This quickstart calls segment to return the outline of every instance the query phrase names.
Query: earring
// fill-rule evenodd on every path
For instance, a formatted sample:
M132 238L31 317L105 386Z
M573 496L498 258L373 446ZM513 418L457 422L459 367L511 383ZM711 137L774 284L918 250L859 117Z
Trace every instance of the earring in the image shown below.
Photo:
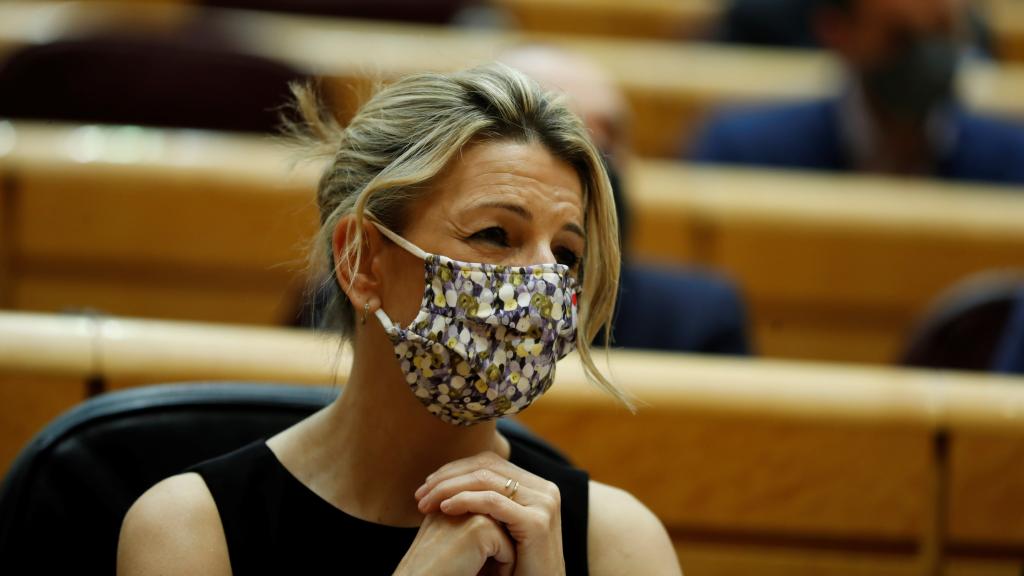
M370 305L368 301L364 303L363 312L363 314L361 320L361 324L365 324L368 316Z

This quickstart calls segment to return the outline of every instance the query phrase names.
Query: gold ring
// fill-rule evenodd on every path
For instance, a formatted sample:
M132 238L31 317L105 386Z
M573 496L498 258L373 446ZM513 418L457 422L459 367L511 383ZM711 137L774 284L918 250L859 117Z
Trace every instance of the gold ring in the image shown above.
M511 488L511 490L508 496L509 500L514 500L514 498L518 490L520 485L519 481L514 481L514 483ZM511 478L510 481L511 483Z

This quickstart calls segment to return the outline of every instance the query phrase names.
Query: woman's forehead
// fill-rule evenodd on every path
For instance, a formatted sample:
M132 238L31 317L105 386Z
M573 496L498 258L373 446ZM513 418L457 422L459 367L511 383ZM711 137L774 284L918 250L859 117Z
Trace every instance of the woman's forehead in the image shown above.
M478 143L464 149L438 183L435 201L455 207L468 207L497 202L522 202L536 211L556 207L561 211L575 212L579 218L583 213L583 193L579 176L571 165L553 155L541 144L504 141Z

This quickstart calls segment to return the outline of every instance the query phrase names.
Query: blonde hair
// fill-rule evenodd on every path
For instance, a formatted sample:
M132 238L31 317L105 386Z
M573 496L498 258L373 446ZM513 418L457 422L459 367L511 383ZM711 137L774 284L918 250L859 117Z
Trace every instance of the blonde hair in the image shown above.
M590 344L603 327L607 343L610 339L610 322L617 296L620 262L618 227L611 187L601 159L580 120L567 107L562 98L545 92L524 74L500 63L453 73L425 73L408 76L378 91L343 129L329 112L325 110L311 86L293 86L296 107L302 122L286 122L286 130L313 154L330 160L319 181L317 196L321 224L310 255L314 291L335 283L337 264L346 263L358 267L366 214L401 235L407 221L406 209L413 200L430 191L432 182L468 144L504 140L541 143L549 153L573 167L580 177L584 195L586 244L582 267L582 286L576 347L588 379L631 407L629 399L601 373L594 363ZM352 338L355 328L355 311L343 291L335 289L320 325L337 330L345 341ZM354 219L353 235L342 254L333 255L332 236L340 218L351 214Z

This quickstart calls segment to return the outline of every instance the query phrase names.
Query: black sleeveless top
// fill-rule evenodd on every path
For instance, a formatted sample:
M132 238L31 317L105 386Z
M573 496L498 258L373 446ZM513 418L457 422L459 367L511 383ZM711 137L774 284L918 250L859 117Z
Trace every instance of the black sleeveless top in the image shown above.
M282 574L391 575L412 543L418 529L380 525L348 515L321 498L298 480L279 461L263 439L231 453L194 466L190 470L201 475L213 496L225 533L233 576L270 573ZM564 557L568 576L587 575L588 474L570 467L509 438L511 446L510 462L555 483L561 491L561 516Z

